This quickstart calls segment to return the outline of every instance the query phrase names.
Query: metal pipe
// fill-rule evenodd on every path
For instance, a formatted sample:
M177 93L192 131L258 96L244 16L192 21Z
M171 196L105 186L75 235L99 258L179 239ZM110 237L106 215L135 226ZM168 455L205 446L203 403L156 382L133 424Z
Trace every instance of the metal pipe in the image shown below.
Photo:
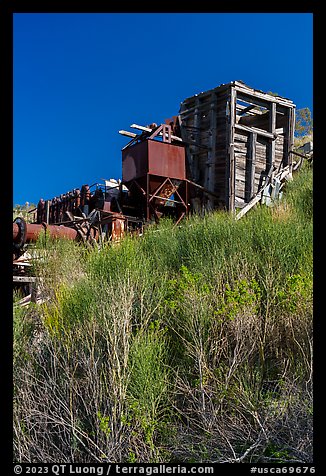
M24 239L24 243L28 243L30 242L37 241L42 231L48 235L54 238L64 238L74 240L77 238L78 234L76 230L72 228L63 226L51 225L47 225L46 223L40 224L32 224L26 223L26 233ZM21 233L20 222L16 223L13 223L13 240L15 244L18 240L19 241Z
M76 239L78 235L78 232L74 229L69 227L54 225L47 225L43 224L44 227L46 232L50 236L54 238L64 238L72 240ZM27 235L28 233L28 226L27 228Z

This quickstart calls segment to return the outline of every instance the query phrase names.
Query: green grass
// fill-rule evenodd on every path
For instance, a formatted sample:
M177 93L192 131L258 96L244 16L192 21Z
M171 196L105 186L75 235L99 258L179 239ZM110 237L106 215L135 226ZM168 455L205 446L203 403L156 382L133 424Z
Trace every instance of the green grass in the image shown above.
M36 269L46 279L44 287L50 299L43 305L22 310L15 307L14 327L15 349L15 396L16 458L45 461L94 461L98 460L145 462L232 459L231 447L241 457L241 448L249 448L258 438L262 438L260 449L252 459L266 462L270 456L311 459L310 439L298 431L298 417L303 418L306 434L309 429L310 400L297 398L311 387L311 350L313 261L312 169L305 167L287 184L282 200L272 208L258 206L238 222L222 211L200 218L195 216L175 226L169 219L149 228L141 238L127 237L118 245L107 245L100 250L84 248L73 242L38 243L45 258ZM22 421L34 437L31 441L22 430ZM39 336L37 347L33 335L33 322ZM289 438L293 452L281 444ZM273 382L272 392L266 392L267 382ZM262 425L269 439L263 440ZM29 363L26 369L26 352Z

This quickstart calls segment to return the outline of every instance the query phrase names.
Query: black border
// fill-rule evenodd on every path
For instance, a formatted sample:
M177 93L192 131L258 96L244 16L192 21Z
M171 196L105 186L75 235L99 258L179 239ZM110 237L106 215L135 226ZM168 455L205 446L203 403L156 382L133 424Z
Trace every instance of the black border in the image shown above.
M1 313L0 321L3 327L0 335L2 339L0 349L1 380L6 384L2 385L1 428L2 435L0 468L2 474L13 474L12 421L13 388L12 383L12 287L11 283L12 265L12 227L13 167L12 168L13 151L13 14L19 13L222 13L313 13L314 31L314 147L322 152L320 132L318 120L322 97L318 95L319 88L323 75L318 60L324 35L320 35L322 28L322 12L320 6L321 2L311 1L300 5L296 2L290 6L283 1L275 1L271 3L256 3L232 2L231 7L229 2L221 2L218 11L211 10L212 2L206 9L201 2L202 10L188 10L180 8L163 10L162 6L177 7L177 5L148 2L138 2L143 10L135 9L136 3L128 5L124 2L113 4L97 0L86 3L68 0L30 1L0 0L0 26L2 73L0 77L5 82L0 89L3 118L0 129L1 137L2 161L1 174L2 203L0 207L1 266L3 270ZM318 154L314 177L314 222L316 223L314 237L314 288L315 293L314 306L314 331L315 336L314 351L315 386L314 395L315 416L314 421L314 466L318 475L322 461L321 453L323 434L320 430L323 389L321 385L323 381L319 368L324 356L321 351L323 342L322 325L324 316L320 315L319 300L323 284L323 276L318 265L322 262L322 249L319 245L318 232L323 222L322 212L325 207L321 193L322 187L322 154ZM215 473L226 474L230 471L238 471L242 474L250 474L250 465L217 465ZM298 71L288 71L283 74L299 75L301 65L298 65ZM8 266L9 280L4 271ZM301 33L293 30L293 36ZM152 8L156 6L158 11Z

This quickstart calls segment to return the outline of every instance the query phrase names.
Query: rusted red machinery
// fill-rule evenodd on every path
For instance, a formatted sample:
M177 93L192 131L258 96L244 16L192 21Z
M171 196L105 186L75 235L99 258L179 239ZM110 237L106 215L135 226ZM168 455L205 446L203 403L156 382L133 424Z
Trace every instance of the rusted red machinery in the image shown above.
M137 134L124 131L119 132L132 138L130 142L122 149L122 181L112 179L90 185L84 184L80 187L49 200L40 199L36 209L36 223L28 224L21 218L16 219L13 225L14 257L21 255L29 242L36 241L42 230L52 237L60 237L87 242L118 241L127 233L142 233L143 227L164 217L170 217L177 223L190 212L190 199L203 192L203 187L188 180L186 162L186 145L179 136L177 116L158 126L154 124L145 127L134 124L131 126L141 131Z
M118 242L126 233L141 234L144 226L159 220L163 216L172 217L177 224L189 211L188 201L189 185L186 175L185 147L180 138L173 136L171 123L143 128L141 134L134 134L132 141L122 149L122 181L113 179L91 185L84 184L80 189L75 189L50 200L40 199L36 211L36 223L27 223L23 218L16 218L13 224L14 267L17 275L22 266L22 257L28 244L36 242L42 232L47 236L100 244L104 241ZM23 283L30 278L24 273L16 277L16 281Z
M188 214L189 208L188 199L190 183L187 179L185 152L185 146L180 138L171 133L176 131L171 121L170 124L154 125L148 127L136 126L142 130L140 134L125 133L132 136L132 141L125 146L122 151L122 181L113 179L91 185L85 184L80 188L73 190L49 200L40 199L36 211L36 223L28 227L28 234L47 226L50 231L52 226L61 226L57 236L64 236L63 226L76 232L73 239L80 239L84 241L119 240L127 233L140 233L147 224L158 221L162 216L172 217L177 223ZM16 232L16 250L24 242L17 238L20 229L25 229L23 223L18 221L14 226L14 235Z
M185 147L181 142L172 143L171 125L163 124L152 131L147 127L142 135L134 137L132 141L122 150L122 169L123 183L128 189L128 196L122 195L122 209L129 209L131 213L142 218L145 222L158 221L163 215L173 217L177 223L188 213L188 183L186 175Z
M127 233L139 233L148 224L159 221L162 217L171 217L177 223L191 212L200 213L216 209L222 209L234 212L241 209L236 217L241 217L258 201L267 195L273 197L280 186L283 176L292 174L292 164L295 105L290 100L251 88L238 80L185 99L181 104L179 114L159 125L142 126L135 124L130 125L138 132L118 131L131 139L122 150L122 180L108 180L103 183L87 184L49 200L40 200L37 206L37 217L35 225L62 226L75 230L76 238L86 242L117 241ZM20 224L16 223L14 233L19 233ZM58 234L64 236L62 227Z
M285 178L291 176L293 167L292 156L297 153L292 150L294 138L295 105L290 100L251 88L237 80L185 99L180 106L179 114L159 125L153 124L146 126L131 124L137 133L121 130L121 134L131 139L122 149L122 180L106 179L103 183L87 184L48 200L40 199L36 209L36 223L29 224L19 217L13 223L14 265L22 257L27 246L38 239L43 230L47 236L63 238L101 245L105 241L118 242L127 233L141 234L145 226L157 222L163 217L171 217L177 224L190 213L204 213L211 210L221 209L236 213L235 218L239 219L260 200L264 203L269 203L277 197Z

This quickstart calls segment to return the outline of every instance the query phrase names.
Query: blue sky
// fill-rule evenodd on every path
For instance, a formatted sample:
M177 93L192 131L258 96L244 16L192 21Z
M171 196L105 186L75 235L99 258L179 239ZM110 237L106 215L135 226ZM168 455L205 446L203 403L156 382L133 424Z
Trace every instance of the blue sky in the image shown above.
M179 111L180 104L185 98L234 80L241 80L253 88L275 92L290 99L300 108L313 106L313 15L309 13L56 13L14 13L13 84L14 149L13 164L13 204L37 203L40 198L48 199L86 183L91 184L103 178L121 178L121 149L129 139L118 134L119 129L133 130L128 127L133 123L144 125L154 122L159 124Z

